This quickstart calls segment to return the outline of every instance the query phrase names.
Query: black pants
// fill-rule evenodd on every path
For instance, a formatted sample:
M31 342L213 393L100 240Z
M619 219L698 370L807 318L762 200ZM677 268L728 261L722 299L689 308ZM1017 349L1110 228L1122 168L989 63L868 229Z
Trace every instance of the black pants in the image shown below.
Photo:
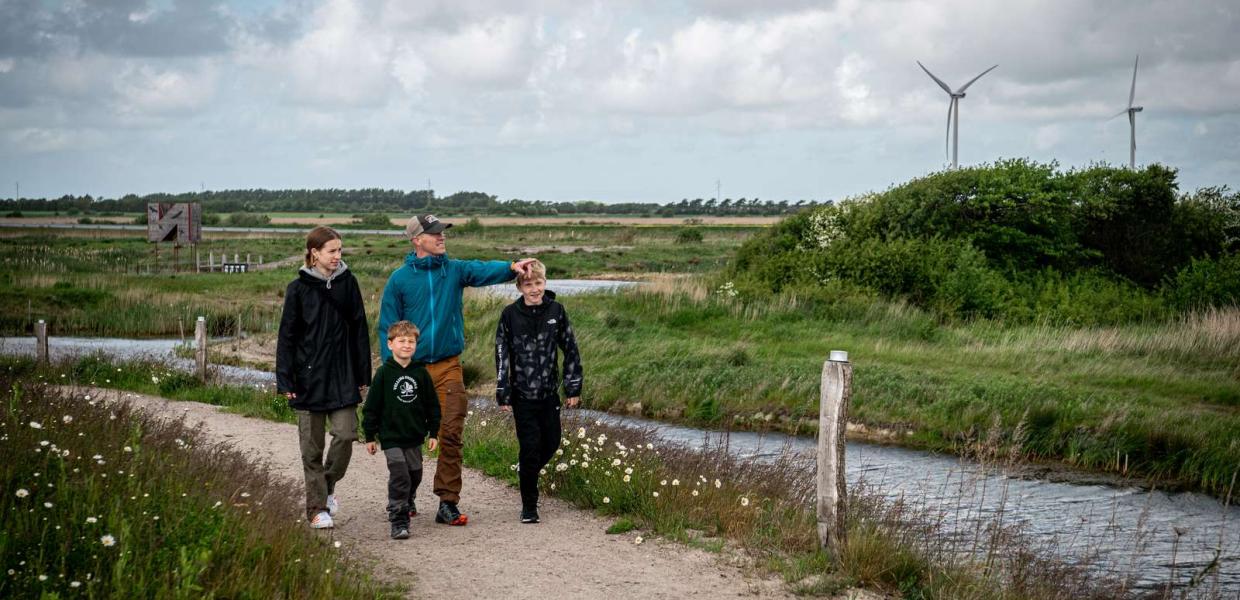
M523 510L536 510L539 495L538 486L539 471L546 466L561 444L560 406L557 399L548 401L514 403L513 412L519 446L519 479Z
M423 475L422 462L420 447L410 447L408 448L390 448L383 451L389 471L388 496L387 510L390 522L397 525L408 526L410 509Z

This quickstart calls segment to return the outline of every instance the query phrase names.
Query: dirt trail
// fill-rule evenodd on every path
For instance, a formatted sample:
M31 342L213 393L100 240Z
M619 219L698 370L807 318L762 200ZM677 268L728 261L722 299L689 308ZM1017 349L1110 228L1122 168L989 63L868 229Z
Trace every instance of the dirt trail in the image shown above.
M425 461L426 476L419 491L419 515L412 520L411 540L390 541L385 511L387 471L381 455L369 456L359 443L355 448L348 474L337 490L341 505L335 530L323 533L375 558L374 572L382 578L395 577L412 583L411 597L514 598L709 598L734 597L791 598L779 581L747 573L712 554L670 542L652 539L636 545L637 533L605 535L609 521L550 497L544 498L540 512L545 522L533 526L518 523L519 493L514 487L466 468L461 507L471 518L467 527L450 527L433 523L434 497L430 491L435 465L433 460ZM221 411L215 406L108 390L94 390L95 397L106 399L121 397L140 407L174 418L184 416L189 424L201 423L200 428L212 441L222 441L270 466L277 473L299 483L302 475L294 425L249 418Z

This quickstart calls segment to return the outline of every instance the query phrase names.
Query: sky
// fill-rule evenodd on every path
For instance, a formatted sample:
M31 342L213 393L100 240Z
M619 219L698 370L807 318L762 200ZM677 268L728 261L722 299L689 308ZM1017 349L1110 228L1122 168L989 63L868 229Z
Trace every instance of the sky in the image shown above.
M947 96L917 65L918 60L951 86L959 86L992 65L1000 65L970 87L960 105L960 164L969 166L1017 156L1072 167L1128 161L1128 119L1111 117L1126 108L1135 57L1141 55L1136 87L1138 165L1156 162L1180 169L1181 189L1240 184L1240 8L1236 0L1118 1L713 0L528 0L77 0L0 0L0 197L46 197L255 188L381 188L485 191L505 199L663 202L715 197L824 201L879 190L944 168Z

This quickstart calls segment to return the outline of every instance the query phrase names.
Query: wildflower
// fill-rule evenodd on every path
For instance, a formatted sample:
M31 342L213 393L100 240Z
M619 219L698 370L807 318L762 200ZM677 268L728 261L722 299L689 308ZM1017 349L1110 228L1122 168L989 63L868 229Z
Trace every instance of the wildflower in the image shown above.
M62 418L63 423L68 424L72 422L74 418L70 415L64 415Z
M549 489L554 490L556 489L556 485L555 483L551 483L549 487Z
M560 448L556 450L555 455L558 456L562 456L563 454L563 450L564 449Z
M110 547L115 545L115 538L111 535L104 535L100 537L100 542L106 547Z
M487 421L486 420L482 420L481 422L480 420L480 426L486 427L485 426L487 425Z
M29 424L30 427L36 429L42 429L42 425L39 423L35 421L31 421Z
M603 503L605 504L609 504L610 502L610 498L605 496L603 499Z
M649 450L653 450L654 448L653 444L652 443L648 443L647 442L646 447Z
M569 465L565 463L562 462L557 464L555 468L556 472L562 472L568 469Z
M93 457L92 455L92 460L99 460L103 458L101 455L97 454L96 453Z
M627 483L630 482L631 478L631 476L626 474L623 478L623 481Z
M39 581L42 582L46 581L49 578L45 575L39 575L38 578Z
M40 446L46 447L47 446L50 444L50 441L44 440L42 441L40 441Z
M47 508L53 508L53 503L49 502L44 502L44 507Z
M159 384L160 380L158 376L153 376L152 375L151 380L153 384Z
M634 544L638 545L642 544L644 542L644 538L643 537L639 535L634 540Z
M222 505L222 501L218 501L211 507L213 508L217 508Z
M696 497L699 495L699 491L695 489L693 490L692 491L692 496Z
M679 479L673 479L672 481L672 485L675 486L679 486L680 484Z
M749 506L750 502L749 498L742 496L740 500L741 506L745 507Z
M580 427L577 432L577 439L581 439L585 438L586 432L586 431L584 427Z
M621 460L617 458L618 459L613 459L612 463L612 466L618 466L621 464Z
M721 480L717 478L714 481L714 485L717 489L721 488L722 484Z
M664 479L660 481L660 485L662 486L666 486L668 482L666 481L668 480Z
M514 464L510 465L510 470L515 471L517 471L519 467L519 465L517 464Z
M247 492L242 492L240 495L240 497L245 498L247 498L251 496L251 494Z
M574 458L569 461L570 466L575 466L578 464L578 460Z
M335 541L333 545L334 545L335 548L340 548L341 546L342 545L340 541Z
M604 434L600 434L597 439L598 446L599 445L603 445L607 439L607 436Z
M589 465L588 461L582 461L581 464L582 469L589 468Z
M630 475L633 473L633 469L630 467L628 467L624 470L625 474Z
M656 498L659 497L659 493L658 491L654 491L653 493L652 491L652 496Z
M91 516L86 518L86 520L85 520L87 524L92 524L96 523L98 519L93 516Z
M123 449L123 451L127 453L131 453L132 451L132 447L130 446L125 446Z
M81 586L81 583L78 581L71 581L69 585L70 585L71 588L77 588Z

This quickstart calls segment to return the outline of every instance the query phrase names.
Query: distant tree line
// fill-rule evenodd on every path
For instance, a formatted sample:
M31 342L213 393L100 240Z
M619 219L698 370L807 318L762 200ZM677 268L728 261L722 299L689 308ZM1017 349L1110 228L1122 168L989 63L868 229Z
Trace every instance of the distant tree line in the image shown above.
M223 213L302 212L342 212L353 213L431 210L454 214L537 216L569 214L666 216L681 215L782 215L794 213L805 207L817 205L814 201L799 200L795 202L752 199L684 199L666 204L650 203L606 203L595 201L558 202L520 199L499 200L497 196L475 191L458 192L444 197L436 197L433 190L404 191L369 188L352 190L338 189L278 190L254 189L140 195L130 194L117 198L66 195L58 198L0 200L0 211L56 211L74 213L141 212L149 202L169 203L198 202L207 211Z

